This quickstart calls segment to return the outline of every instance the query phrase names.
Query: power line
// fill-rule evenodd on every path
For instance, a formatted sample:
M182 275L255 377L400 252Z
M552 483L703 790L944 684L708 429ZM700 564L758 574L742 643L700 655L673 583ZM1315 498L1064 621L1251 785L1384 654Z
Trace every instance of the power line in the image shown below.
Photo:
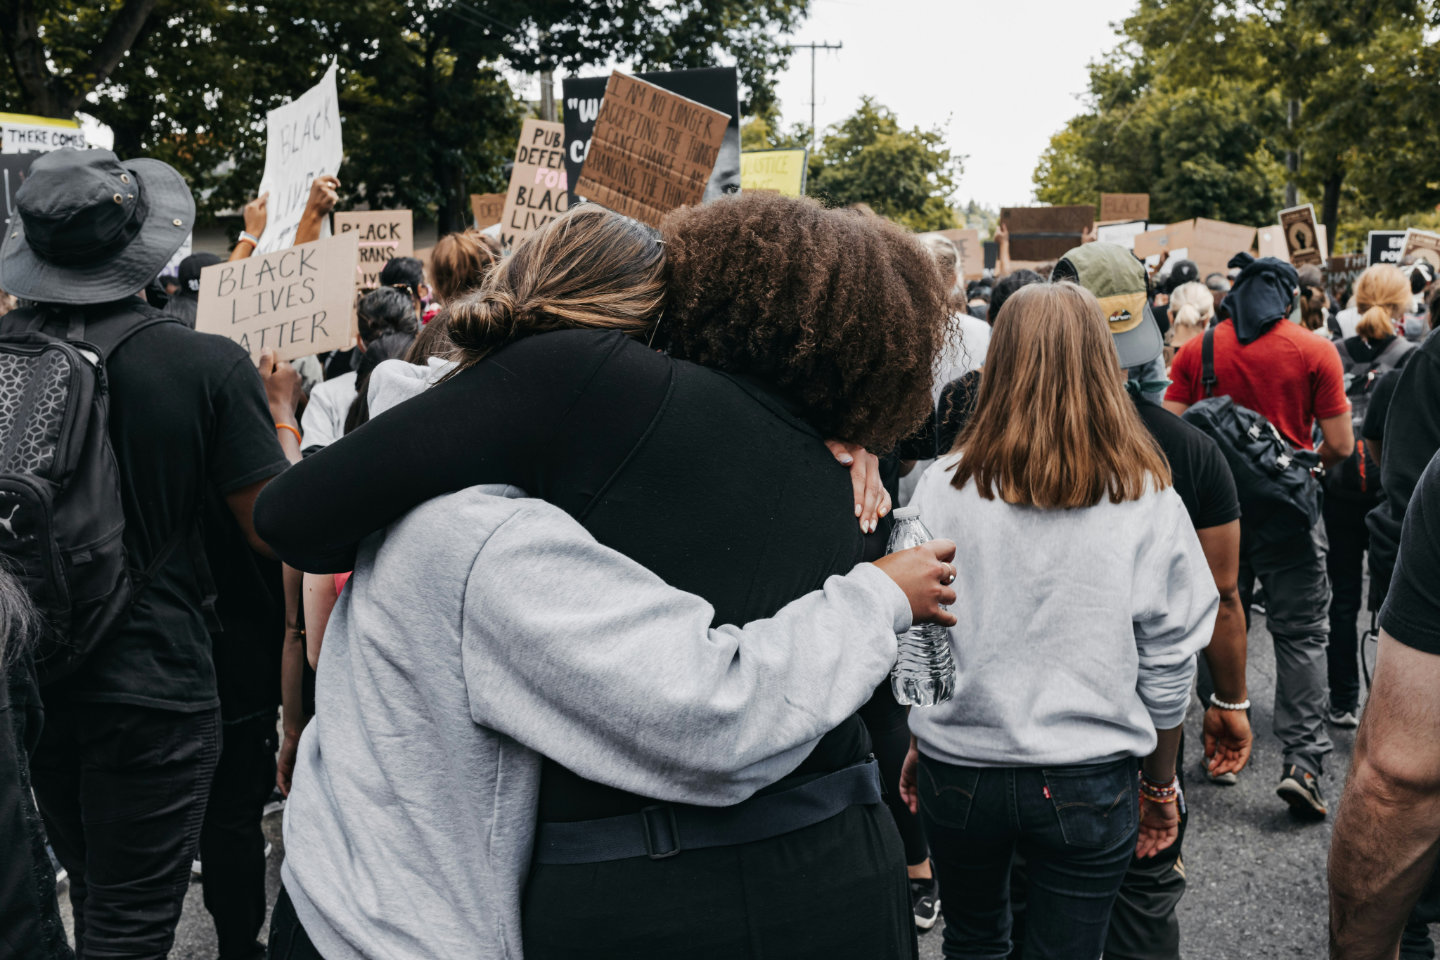
M833 44L826 42L813 42L806 44L792 44L792 49L809 48L811 57L811 96L810 100L811 114L811 141L810 146L813 153L816 140L816 116L815 112L816 104L815 79L815 50L838 50L843 48L843 41Z

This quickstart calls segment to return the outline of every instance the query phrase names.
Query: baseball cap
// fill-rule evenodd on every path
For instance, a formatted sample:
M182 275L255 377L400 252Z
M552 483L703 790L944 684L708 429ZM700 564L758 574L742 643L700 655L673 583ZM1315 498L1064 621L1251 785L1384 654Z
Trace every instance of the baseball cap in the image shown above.
M1107 321L1123 368L1142 366L1161 356L1164 346L1162 334L1149 305L1145 267L1129 250L1114 243L1091 242L1072 249L1057 263L1051 277L1052 281L1069 280L1091 292L1099 301Z

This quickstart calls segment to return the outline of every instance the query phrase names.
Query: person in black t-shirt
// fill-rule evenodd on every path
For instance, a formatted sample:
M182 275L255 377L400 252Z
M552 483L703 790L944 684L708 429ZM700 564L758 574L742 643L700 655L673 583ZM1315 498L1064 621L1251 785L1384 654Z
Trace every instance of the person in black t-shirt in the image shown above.
M1440 840L1440 653L1440 588L1434 573L1440 566L1440 457L1436 455L1421 475L1405 516L1389 590L1380 615L1381 630L1375 676L1357 736L1354 759L1335 827L1329 862L1332 957L1394 956L1408 915L1413 926L1440 919L1436 909L1440 882L1434 873L1436 845ZM1418 952L1402 949L1400 956L1427 956L1428 936ZM1414 915L1409 907L1420 896Z
M109 435L120 479L127 561L142 570L163 556L154 578L134 596L128 615L73 674L42 688L48 718L32 766L34 790L52 845L70 877L77 949L82 956L164 957L172 945L219 750L219 700L205 606L207 566L197 532L206 496L220 497L251 548L266 551L250 519L258 492L288 464L276 424L294 425L295 371L262 356L273 393L289 397L289 405L267 401L266 387L246 351L228 339L195 332L149 308L136 296L160 270L193 227L195 203L176 171L155 159L120 161L108 150L59 150L38 159L17 197L17 210L0 248L0 288L39 305L36 312L0 321L8 333L38 316L48 334L66 336L66 318L79 313L92 334L148 323L108 357Z

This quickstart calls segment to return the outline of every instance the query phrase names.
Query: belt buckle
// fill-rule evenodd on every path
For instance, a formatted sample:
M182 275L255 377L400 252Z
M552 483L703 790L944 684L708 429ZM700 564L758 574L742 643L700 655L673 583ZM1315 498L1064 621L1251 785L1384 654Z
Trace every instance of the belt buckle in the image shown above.
M642 808L640 812L645 843L648 857L653 860L667 859L676 855L682 850L679 841L678 825L673 804L657 804ZM660 852L656 852L657 842L656 831L652 829L652 821L664 826L665 820L651 821L654 813L663 813L668 820L669 835L673 848Z

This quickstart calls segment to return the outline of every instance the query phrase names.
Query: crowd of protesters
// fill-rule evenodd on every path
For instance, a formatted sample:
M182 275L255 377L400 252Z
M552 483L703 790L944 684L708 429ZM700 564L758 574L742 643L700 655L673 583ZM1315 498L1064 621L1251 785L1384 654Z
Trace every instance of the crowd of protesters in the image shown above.
M915 957L919 936L942 920L947 958L1179 958L1186 828L1184 719L1198 694L1204 743L1190 746L1191 789L1221 789L1253 776L1246 645L1252 611L1262 610L1275 653L1276 799L1297 819L1325 819L1330 727L1360 727L1330 863L1331 943L1336 957L1433 956L1425 924L1440 917L1440 587L1440 342L1428 331L1440 300L1427 262L1371 266L1339 300L1318 271L1238 250L1223 275L1180 259L1148 267L1127 248L1087 238L1052 264L1011 265L1003 231L999 265L978 282L944 236L915 236L873 213L756 191L670 212L657 230L593 204L579 204L509 251L478 230L443 236L427 260L394 258L356 303L354 347L287 363L195 329L204 253L158 279L196 220L191 190L169 166L97 150L58 150L35 161L0 249L0 286L18 305L0 319L0 547L13 562L0 572L0 953L22 958L167 956L192 872L200 870L222 960L390 957ZM899 635L925 621L950 628L955 695L932 707L900 707L889 689ZM267 899L264 813L284 797L284 846L279 899ZM893 505L917 508L937 541L888 554ZM318 239L341 185L316 179L295 241ZM249 203L231 260L251 256L267 223L266 197ZM1369 656L1356 625L1367 607L1377 620L1378 656ZM57 904L56 864L68 879L73 948Z

